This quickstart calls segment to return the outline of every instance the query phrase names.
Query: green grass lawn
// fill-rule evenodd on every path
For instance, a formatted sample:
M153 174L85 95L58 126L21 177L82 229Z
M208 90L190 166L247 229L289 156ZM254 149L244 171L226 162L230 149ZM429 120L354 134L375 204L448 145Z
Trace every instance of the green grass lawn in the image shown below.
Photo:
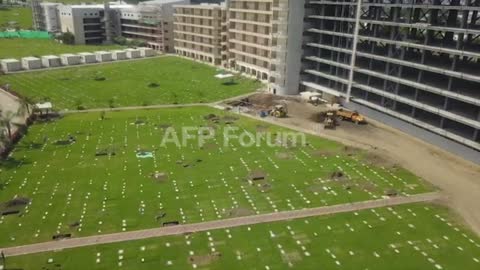
M79 45L66 45L58 43L54 40L32 39L0 39L0 59L13 58L20 59L18 58L29 56L58 55L64 53L93 52L93 51L104 50L118 49L123 47L116 45L107 46Z
M242 130L279 133L282 129L245 118L236 121L226 112L204 107L190 107L173 109L109 112L106 120L99 120L100 113L73 114L53 123L33 125L10 159L2 163L0 175L1 183L0 202L7 202L15 197L30 198L31 204L18 215L0 216L0 246L10 246L51 240L53 235L60 233L72 233L74 237L162 226L163 222L177 221L181 223L191 223L247 215L260 214L381 198L391 188L404 195L421 193L432 190L415 176L399 168L370 165L369 159L358 159L365 154L347 149L336 143L315 137L308 137L308 146L266 146L263 141L259 147L243 147L235 140L224 146L222 129L229 125L239 128L237 136ZM217 130L216 136L200 148L194 141L188 141L188 146L179 148L171 143L162 146L162 139L168 125L178 130L186 126L209 126ZM253 171L265 176L265 180L247 181ZM145 151L153 154L152 158L138 159L137 151ZM218 114L219 123L203 119L207 114ZM76 144L62 145L69 135L76 137ZM115 151L113 156L95 156L104 150ZM332 177L333 172L342 172L342 177Z
M12 89L35 100L51 100L57 109L76 109L80 106L87 108L106 108L110 106L111 99L115 107L183 103L209 102L252 92L261 87L261 83L238 76L235 80L234 85L224 85L227 81L213 78L219 71L207 65L176 57L171 56L131 62L125 62L91 66L9 75L0 77L0 84L11 84ZM105 79L100 82L98 78Z
M228 269L236 270L253 269L342 269L397 270L417 269L428 270L451 269L474 270L480 268L480 240L453 220L446 210L425 203L342 214L325 217L320 217L218 230L181 236L176 236L103 245L39 254L7 258L7 266L11 269L129 269L142 270L165 269L209 269L213 270Z
M14 28L25 29L25 30L33 28L33 21L31 8L20 8L5 8L4 9L0 8L0 32L7 28ZM0 52L2 49L0 46Z

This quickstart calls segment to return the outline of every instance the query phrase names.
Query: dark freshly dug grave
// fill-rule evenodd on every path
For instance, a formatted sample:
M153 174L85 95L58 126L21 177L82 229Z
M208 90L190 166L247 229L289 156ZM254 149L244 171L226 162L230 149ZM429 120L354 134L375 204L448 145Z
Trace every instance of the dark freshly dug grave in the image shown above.
M67 234L57 234L52 236L52 240L59 240L71 238L72 235L69 233L65 233Z
M266 173L260 170L253 170L255 171L251 171L248 176L248 180L256 181L260 180L264 180L266 177L267 176Z

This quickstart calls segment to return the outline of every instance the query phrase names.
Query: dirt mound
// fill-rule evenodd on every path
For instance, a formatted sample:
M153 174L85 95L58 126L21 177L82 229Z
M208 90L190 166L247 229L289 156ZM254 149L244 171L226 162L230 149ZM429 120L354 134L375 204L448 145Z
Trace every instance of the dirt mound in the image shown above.
M9 208L16 207L25 206L29 204L30 203L30 199L28 198L22 197L18 197L13 199L9 201L8 201L3 204L5 208Z
M311 153L313 156L320 157L328 157L335 156L337 153L333 151L329 150L315 150L311 151Z
M159 124L158 127L158 128L162 129L166 129L170 127L172 127L172 125L170 124L165 124L167 123L163 124Z
M348 180L348 179L344 172L340 171L335 171L331 173L330 178L331 179L334 181L343 181Z
M224 116L223 119L225 122L233 122L239 120L239 117L233 116Z
M277 158L281 159L288 160L293 158L293 154L292 153L284 152L277 152L276 155Z
M212 263L217 260L222 256L221 253L217 252L214 252L214 253L207 255L199 255L191 256L188 258L188 262L192 264L194 264L198 266L206 266Z
M393 162L390 160L386 158L371 152L369 152L365 155L364 159L369 163L373 165L387 167L394 168L398 167L398 164Z
M385 190L384 194L387 196L391 197L395 197L399 195L399 192L397 190L393 189L387 189L389 190Z
M168 177L167 173L163 172L158 172L158 171L156 172L152 174L151 173L151 178L152 178L157 182L165 182L168 178Z
M276 97L274 95L268 94L257 94L249 97L249 102L256 105L261 105L266 107L270 107L275 105L276 104L275 101Z
M348 156L358 155L361 151L361 149L349 146L345 146L343 149L343 152Z
M326 118L326 112L317 112L312 114L310 114L312 115L308 118L312 121L316 123L324 123Z
M267 174L261 170L253 170L255 171L251 171L247 177L248 180L257 181L261 180L265 180L267 176Z
M259 191L263 193L268 192L272 189L272 185L269 183L264 183L262 184L258 184L257 187Z
M214 121L219 121L220 119L217 115L213 114L207 114L209 115L205 115L204 118L205 120Z

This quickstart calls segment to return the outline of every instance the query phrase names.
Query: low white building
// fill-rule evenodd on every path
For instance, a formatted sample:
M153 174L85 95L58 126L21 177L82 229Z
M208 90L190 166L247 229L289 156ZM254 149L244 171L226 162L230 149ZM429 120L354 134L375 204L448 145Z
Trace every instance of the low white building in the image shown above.
M140 58L142 57L141 52L139 49L134 49L130 48L125 50L127 54L127 57L130 59Z
M123 60L127 59L127 55L126 51L122 50L115 50L113 51L112 52L112 58L115 60Z
M62 54L60 55L62 64L66 66L73 65L77 65L81 64L81 58L79 55L71 54Z
M22 60L22 65L23 69L28 70L41 69L42 67L42 60L36 57L23 57Z
M47 68L54 67L58 67L62 65L60 57L53 55L46 55L48 56L43 56L41 57L42 65Z
M95 51L96 59L99 62L108 62L113 60L111 52L103 51L97 51L96 53Z
M7 72L14 72L19 71L22 69L22 65L20 61L16 59L2 59L0 62L2 71Z
M79 55L81 59L81 63L83 64L87 64L96 63L97 61L96 55L92 53L86 52L85 52L77 54Z
M154 51L152 48L142 47L143 48L139 48L142 57L152 57L156 55L155 49Z

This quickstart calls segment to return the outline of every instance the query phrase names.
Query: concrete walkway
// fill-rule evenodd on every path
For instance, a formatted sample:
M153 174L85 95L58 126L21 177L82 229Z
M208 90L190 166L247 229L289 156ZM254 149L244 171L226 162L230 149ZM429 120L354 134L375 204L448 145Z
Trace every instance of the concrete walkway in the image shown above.
M68 114L85 113L106 111L107 112L119 111L140 110L154 109L171 108L191 107L202 106L207 106L211 107L220 108L221 104L232 101L244 98L251 96L260 92L262 90L257 90L257 91L237 96L209 103L204 103L170 104L166 104L143 106L129 106L125 107L105 108L99 108L83 110L63 110L58 113L63 114Z
M161 105L139 106L118 107L112 108L99 108L95 109L79 110L63 110L58 113L63 114L71 114L84 113L99 112L103 111L108 112L120 111L139 110L155 109L170 108L192 107L199 106L209 106L212 104L206 103L192 103L188 104L169 104Z
M136 240L199 232L265 223L281 221L349 212L414 203L427 202L438 200L442 198L439 193L426 193L404 197L399 197L336 205L315 208L281 212L213 221L200 223L158 228L128 232L93 236L41 243L0 249L7 256L15 256L74 248Z

